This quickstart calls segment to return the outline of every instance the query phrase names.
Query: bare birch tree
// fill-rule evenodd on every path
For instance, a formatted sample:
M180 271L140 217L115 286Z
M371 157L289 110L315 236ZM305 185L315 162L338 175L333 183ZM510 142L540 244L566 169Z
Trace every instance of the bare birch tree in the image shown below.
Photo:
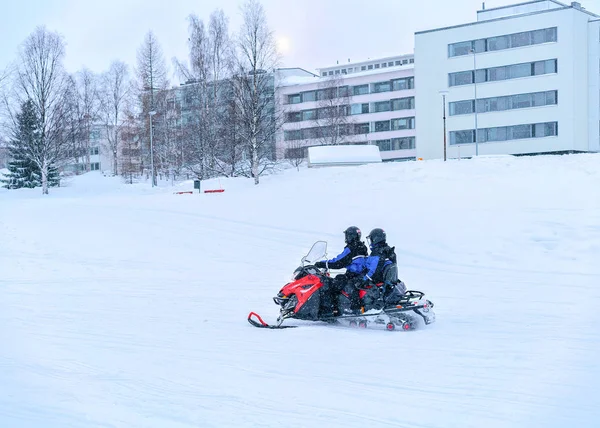
M187 167L197 178L204 179L208 177L207 169L209 154L209 144L211 127L208 104L211 67L209 59L209 44L207 32L203 21L195 15L188 16L189 24L189 35L188 39L189 53L189 67L180 61L174 60L177 70L187 83L183 90L182 100L187 111L186 135L186 159L188 163Z
M226 143L225 136L229 126L228 105L231 84L227 79L231 76L232 64L232 47L228 31L228 21L222 10L216 10L211 14L208 27L195 15L189 16L189 67L175 59L176 68L188 84L183 88L187 120L186 129L186 159L188 169L196 176L201 179L220 174L224 168L224 161L223 147Z
M296 140L295 141L291 141L284 147L280 149L279 157L283 159L290 165L294 167L299 171L301 166L306 162L308 146Z
M107 72L102 77L102 87L100 93L100 116L106 134L107 144L112 156L112 170L116 176L119 172L119 158L120 138L122 130L125 124L125 118L124 114L130 92L129 77L128 67L125 63L118 61L114 61Z
M79 101L78 102L81 114L80 126L81 128L81 145L84 156L85 171L89 171L90 167L91 143L91 135L93 123L99 119L100 99L97 76L90 69L84 68L75 74L75 79Z
M66 76L67 84L65 88L65 98L64 102L65 110L65 116L62 129L63 137L69 141L69 157L75 166L76 174L80 173L79 167L81 159L85 157L84 136L84 131L82 126L83 116L81 105L76 82L74 76Z
M234 95L240 109L240 124L250 163L249 175L254 179L255 184L259 184L259 176L266 170L267 162L273 155L275 133L280 125L275 116L275 99L274 95L275 87L275 81L274 70L279 61L275 40L272 31L269 29L263 7L257 0L247 0L242 9L243 23L237 40L236 73L233 79Z
M146 35L142 44L138 50L137 55L137 72L138 93L141 106L141 110L144 120L148 122L146 135L149 147L150 145L150 124L152 121L154 135L154 130L164 118L164 111L159 109L158 97L161 91L165 91L168 84L167 73L167 69L162 50L158 41L151 30ZM155 142L153 137L152 147L147 151L152 157L149 162L155 167L151 172L153 183L156 186L156 160L154 157L154 145L160 145L162 142L159 137ZM150 112L155 112L153 118L150 120ZM161 132L157 132L157 137Z
M141 172L141 155L140 151L141 147L141 135L143 135L143 124L138 121L135 114L131 109L129 104L123 112L124 119L120 137L121 138L120 168L121 175L126 178L129 184L133 184L133 178Z
M29 99L33 100L40 122L40 135L36 143L27 148L30 159L38 165L41 171L42 187L42 194L48 194L48 175L50 167L59 165L69 156L69 140L64 136L63 127L67 113L65 102L67 79L62 63L64 55L64 43L60 35L49 31L44 27L37 27L31 35L21 44L19 52L19 60L16 70L16 84L15 88L16 96L20 103Z
M343 144L348 138L352 134L351 129L350 103L351 99L349 86L344 85L344 79L338 75L334 75L325 79L319 86L317 92L317 139L321 145L336 145Z

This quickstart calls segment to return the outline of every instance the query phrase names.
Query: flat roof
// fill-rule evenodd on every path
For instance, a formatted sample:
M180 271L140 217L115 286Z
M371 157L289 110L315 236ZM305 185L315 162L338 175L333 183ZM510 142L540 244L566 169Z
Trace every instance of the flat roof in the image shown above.
M387 62L390 60L394 60L400 58L407 58L414 57L414 52L409 53L401 54L398 55L369 59L363 61L343 63L330 66L317 68L317 70L323 71L324 70L332 70L338 68L344 68L363 65L364 64L370 64L376 62L383 62L383 61Z
M339 74L331 76L318 76L314 77L306 76L295 76L285 79L280 87L285 88L302 85L319 84L325 82L332 77L338 77L344 82L350 79L373 75L372 76L388 74L403 71L408 71L412 70L413 74L407 76L397 77L401 79L414 76L414 63L400 66L393 66L389 67L363 71L347 74ZM348 84L353 85L353 82Z
M556 0L531 0L533 1L528 1L514 4L495 7L494 8L484 9L478 10L477 13L479 13L497 10L515 7L544 2L549 1L558 5L562 7L569 7L569 5L565 4L562 3Z
M315 77L319 77L316 74L306 70L304 68L300 67L281 67L283 68L278 68L275 70L300 70Z
M510 19L514 19L520 17L529 16L546 13L550 13L554 12L561 11L568 9L573 9L587 14L596 18L599 18L599 16L590 12L586 10L579 9L572 6L562 6L562 7L551 9L539 11L535 11L516 15L505 16L488 20L482 21L471 22L469 23L427 30L420 31L413 33L416 35L441 31L458 28L471 26ZM538 1L533 2L523 3L519 5L533 3L537 3ZM513 5L511 6L504 6L507 7L513 7L518 5ZM554 0L550 0L556 3ZM492 10L491 8L486 10Z

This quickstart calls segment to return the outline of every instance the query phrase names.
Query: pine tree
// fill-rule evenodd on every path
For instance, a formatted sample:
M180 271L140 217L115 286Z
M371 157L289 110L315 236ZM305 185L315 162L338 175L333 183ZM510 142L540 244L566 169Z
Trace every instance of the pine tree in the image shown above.
M12 189L23 188L32 188L41 186L41 171L38 165L32 161L30 154L32 149L35 149L40 131L39 120L32 101L28 100L22 104L21 111L17 116L17 129L14 137L9 146L9 156L10 160L8 166L9 173L2 182L6 188ZM54 166L49 167L49 186L59 186L59 176L58 169Z

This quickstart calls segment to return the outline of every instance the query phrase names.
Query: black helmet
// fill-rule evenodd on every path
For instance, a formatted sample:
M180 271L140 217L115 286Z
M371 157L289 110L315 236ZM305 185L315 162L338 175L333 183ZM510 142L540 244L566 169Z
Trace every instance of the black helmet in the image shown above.
M369 240L372 246L373 245L383 242L384 244L386 240L386 234L384 230L380 228L376 228L371 231L367 237L367 240Z
M354 241L360 241L362 235L361 234L361 230L357 227L353 226L349 226L344 232L345 236L345 243L348 244Z

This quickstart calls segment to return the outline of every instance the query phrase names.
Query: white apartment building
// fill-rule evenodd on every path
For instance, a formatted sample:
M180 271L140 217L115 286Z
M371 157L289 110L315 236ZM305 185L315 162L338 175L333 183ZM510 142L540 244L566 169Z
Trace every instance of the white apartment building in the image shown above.
M104 125L92 125L90 133L89 171L108 170L112 169L112 155L109 149L106 137L106 131ZM80 173L86 171L87 156L82 155L75 164L74 160L66 165L64 169L69 172L74 173Z
M443 111L443 91L446 99L447 157L499 154L523 154L600 151L600 17L583 9L579 3L564 4L554 0L538 0L504 7L478 10L477 22L415 33L416 114L420 124L416 131L418 156L427 159L442 158L444 150Z
M284 123L276 138L277 158L306 156L306 147L323 144L322 132L331 132L331 127L335 126L335 131L341 135L341 144L373 144L379 146L383 160L408 160L416 158L415 124L414 55L403 55L360 62L343 64L318 70L318 77L292 77L282 81L277 89L278 100L283 109ZM333 96L339 103L339 115L344 116L343 123L334 125L324 125L333 110L327 105ZM329 131L323 130L329 127Z

